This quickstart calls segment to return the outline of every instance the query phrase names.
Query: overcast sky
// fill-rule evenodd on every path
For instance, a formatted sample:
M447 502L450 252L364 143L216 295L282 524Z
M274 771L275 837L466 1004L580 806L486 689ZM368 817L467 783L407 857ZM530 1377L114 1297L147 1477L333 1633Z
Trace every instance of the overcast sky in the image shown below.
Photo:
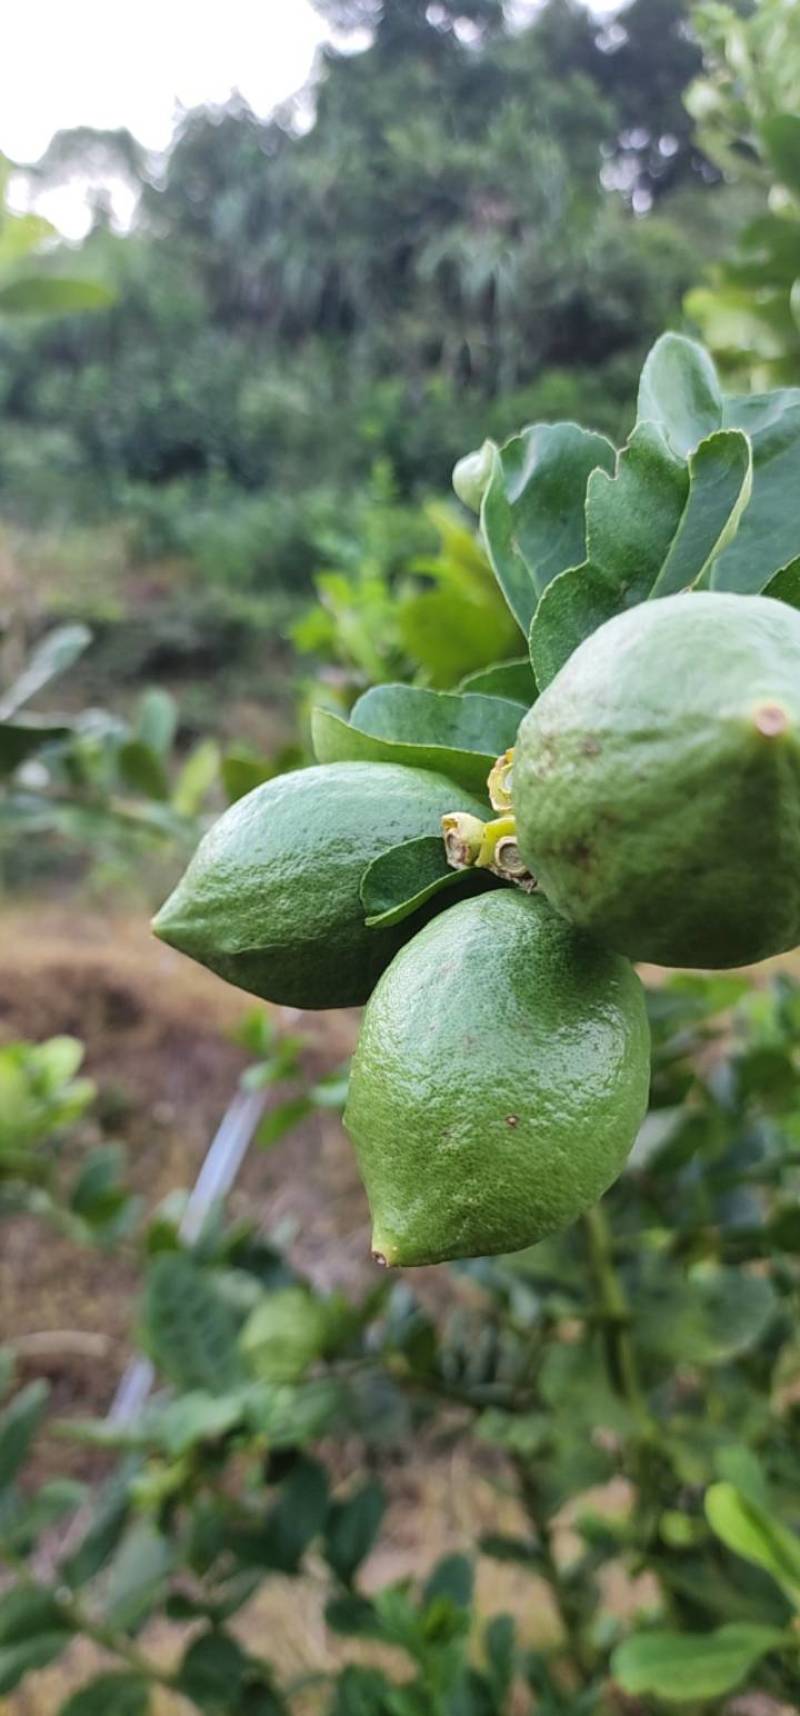
M195 0L138 0L135 6L109 4L109 0L36 0L26 6L15 6L4 31L4 51L0 60L0 151L17 162L37 160L56 130L82 125L100 128L126 127L148 148L160 150L167 146L179 107L222 102L237 88L258 113L264 114L304 85L326 30L308 0L224 0L222 7ZM86 223L83 188L65 185L37 205L68 234L78 236ZM596 11L609 11L615 0L589 0ZM21 207L25 200L22 186L13 200Z

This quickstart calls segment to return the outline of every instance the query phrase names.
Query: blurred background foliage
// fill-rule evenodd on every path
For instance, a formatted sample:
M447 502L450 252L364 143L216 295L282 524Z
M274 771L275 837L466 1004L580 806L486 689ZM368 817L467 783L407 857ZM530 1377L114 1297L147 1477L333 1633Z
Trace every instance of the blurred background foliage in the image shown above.
M441 599L442 513L424 504L448 493L450 468L465 448L539 417L573 417L618 437L628 422L640 359L658 331L681 320L683 295L742 222L742 188L729 192L715 151L699 144L682 96L703 67L686 0L634 0L617 22L598 18L574 0L553 0L515 29L496 0L427 6L416 0L364 5L328 2L321 9L338 29L369 28L368 47L323 50L313 86L265 121L235 98L222 109L185 113L166 157L152 157L124 131L59 133L29 176L40 191L79 171L116 175L137 193L131 230L116 231L107 193L95 195L92 230L69 264L113 291L113 304L96 314L0 320L0 509L8 559L47 612L95 623L94 689L118 695L154 673L183 681L189 720L199 720L209 670L224 678L218 708L239 690L263 692L266 655L276 684L283 673L278 639L311 593L317 573L327 613L359 612L359 625L336 619L332 656L357 675L397 671L397 650L436 684L457 678L463 666L418 653L419 616L383 626L385 602L398 576ZM332 632L308 623L299 637L327 655Z

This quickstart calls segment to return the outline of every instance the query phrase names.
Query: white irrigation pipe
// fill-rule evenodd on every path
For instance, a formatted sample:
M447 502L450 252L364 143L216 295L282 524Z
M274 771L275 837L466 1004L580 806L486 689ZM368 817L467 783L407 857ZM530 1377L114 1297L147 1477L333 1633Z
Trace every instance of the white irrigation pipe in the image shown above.
M188 1199L179 1227L179 1237L190 1244L197 1240L213 1205L226 1196L234 1183L267 1104L268 1094L266 1090L251 1092L239 1089L230 1104L208 1149L197 1179ZM107 1414L108 1423L119 1426L131 1422L144 1406L154 1382L155 1372L150 1359L139 1356L130 1362L120 1380Z

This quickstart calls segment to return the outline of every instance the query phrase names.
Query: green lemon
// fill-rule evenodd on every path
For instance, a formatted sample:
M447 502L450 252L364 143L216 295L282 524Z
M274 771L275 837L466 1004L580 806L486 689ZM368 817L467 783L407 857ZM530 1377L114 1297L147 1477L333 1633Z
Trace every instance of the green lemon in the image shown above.
M439 834L442 815L457 808L485 814L485 806L441 775L393 764L350 762L292 772L267 781L233 805L203 839L187 871L153 923L156 935L239 987L271 1001L312 1009L362 1004L393 955L426 919L415 914L392 928L367 928L358 889L366 866L386 849L417 836Z
M383 975L367 1007L352 1071L345 1121L355 1145L372 1212L374 1254L387 1264L414 1265L520 1249L569 1224L607 1189L622 1168L646 1109L649 1080L649 1038L643 991L630 964L565 923L542 898L507 889L460 903L427 925L397 956Z
M718 593L685 593L638 606L605 624L578 648L521 724L513 765L513 796L520 852L558 912L631 957L667 965L725 967L754 962L800 943L800 612L769 598Z

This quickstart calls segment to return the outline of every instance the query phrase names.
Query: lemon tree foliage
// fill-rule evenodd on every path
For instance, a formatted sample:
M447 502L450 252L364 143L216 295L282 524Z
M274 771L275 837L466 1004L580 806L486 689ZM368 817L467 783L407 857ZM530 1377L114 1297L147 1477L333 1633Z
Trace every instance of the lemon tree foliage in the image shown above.
M702 148L755 204L732 257L710 270L708 283L692 288L686 299L687 311L728 370L760 386L796 380L800 350L800 47L795 0L763 0L743 16L734 6L714 1L694 7L691 25L703 50L704 72L689 87L686 100Z
M622 957L676 966L728 968L785 951L800 943L800 623L795 605L800 524L800 407L791 388L764 395L725 395L708 352L682 335L665 334L645 359L635 427L622 449L572 423L531 425L500 448L489 441L457 466L455 488L478 511L488 557L531 664L517 654L445 691L397 682L368 688L346 717L318 707L312 723L317 765L255 787L212 828L154 926L164 939L246 990L305 1008L367 1003L347 1122L358 1148L373 1212L373 1250L384 1262L421 1263L523 1248L591 1207L633 1147L643 1107L646 1054L635 978Z
M325 1716L441 1716L442 1710L504 1716L528 1705L551 1716L617 1716L625 1694L649 1712L671 1707L720 1712L734 1692L760 1693L792 1707L800 1668L797 1300L800 1241L796 1202L800 988L789 976L755 987L741 975L670 974L648 997L653 1069L650 1109L627 1165L600 1209L529 1249L458 1265L431 1310L410 1276L383 1275L358 1295L320 1291L296 1268L276 1237L216 1212L192 1245L179 1237L174 1197L145 1220L118 1162L114 1183L96 1179L86 1125L95 1093L80 1072L80 1045L64 1039L0 1050L0 1212L65 1225L78 1243L123 1248L140 1281L134 1336L156 1367L156 1391L130 1421L59 1421L20 1341L0 1354L0 1689L38 1697L35 1677L85 1639L98 1653L81 1655L81 1684L64 1697L60 1716L143 1715L177 1692L198 1712L282 1715L303 1706L310 1675ZM466 1464L491 1462L506 1497L502 1524L430 1566L422 1548L414 1577L383 1581L376 1556L400 1453L443 1442ZM270 1615L271 1591L308 1574L325 1589L326 1656L288 1670ZM262 1015L247 1033L258 1059L247 1077L269 1087L275 1111L341 1100L341 1089L303 1085L296 1038L281 1037ZM51 1477L53 1434L105 1451L106 1476L94 1487ZM475 1605L475 1571L490 1591L492 1561L516 1568L515 1615ZM503 914L546 905L501 888L489 898ZM652 1575L638 1604L615 1602L621 1580ZM539 1632L543 1581L556 1619ZM566 1553L561 1522L568 1503L572 1528Z

